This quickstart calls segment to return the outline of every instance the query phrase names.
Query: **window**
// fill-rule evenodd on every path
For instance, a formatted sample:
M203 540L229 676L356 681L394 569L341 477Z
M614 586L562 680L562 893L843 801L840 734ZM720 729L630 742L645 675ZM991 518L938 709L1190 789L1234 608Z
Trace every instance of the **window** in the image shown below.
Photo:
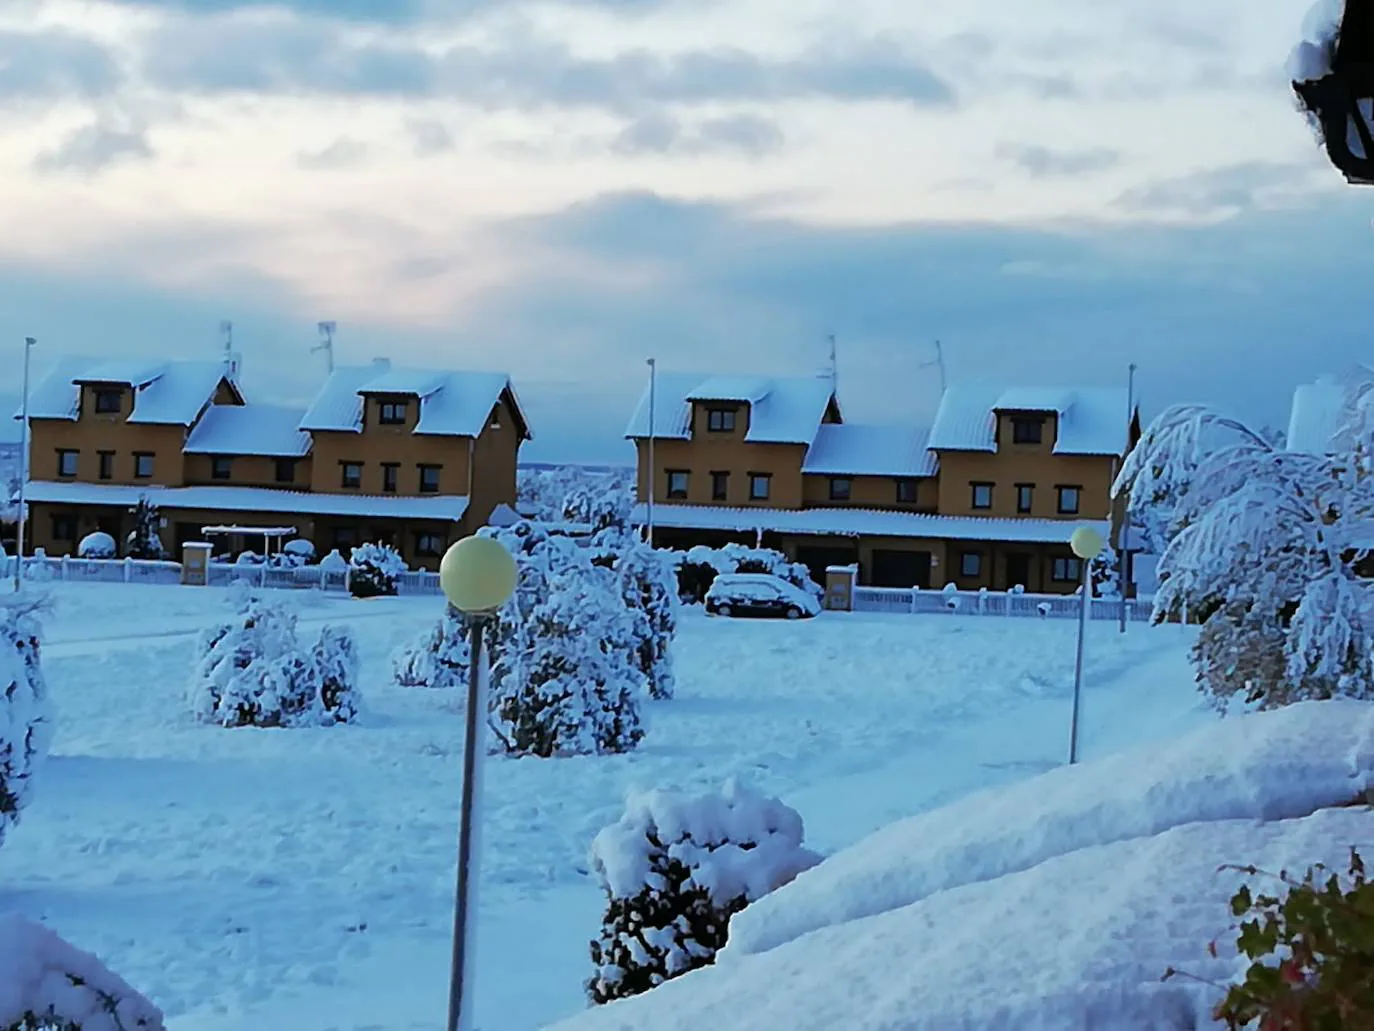
M77 534L77 522L75 516L70 514L54 514L51 518L52 537L54 541L70 542L76 540Z
M918 498L918 484L915 479L907 478L896 479L896 502L906 504L916 503Z
M1029 514L1032 510L1034 485L1030 484L1016 484L1016 510L1018 514Z
M357 544L358 536L356 528L347 526L334 527L332 534L332 547L347 557L349 551Z
M351 489L355 489L361 487L362 473L362 464L358 462L344 461L340 462L341 470L341 487Z
M227 457L213 457L211 460L211 478L215 480L227 480L231 479L232 467L231 459Z
M1018 444L1038 444L1042 442L1043 430L1043 420L1028 418L1014 418L1012 422L1013 434L1013 443Z
M680 470L667 470L667 496L671 499L685 499L688 494L689 472Z
M831 501L846 501L850 500L852 489L852 480L845 477L832 477L829 482L829 496Z
M708 432L734 432L736 427L736 411L732 409L708 409Z
M962 552L960 560L960 576L967 578L975 578L981 575L982 554L978 552Z
M750 473L750 500L768 500L771 493L771 474Z
M417 555L428 557L440 556L443 552L447 541L441 534L423 532L416 535L416 551Z
M109 451L102 451L98 453L99 465L99 479L104 480L109 480L113 478L113 471L115 452Z
M1058 514L1078 514L1080 509L1080 502L1081 488L1077 486L1058 486L1057 490L1058 496Z
M425 465L418 465L419 475L419 492L423 494L438 494L440 489L440 477L441 465Z
M992 508L993 484L989 483L971 483L971 507L975 509L988 509Z
M275 481L278 483L294 484L295 476L296 464L294 460L290 459L282 459L278 458L275 463Z
M1079 582L1082 577L1082 561L1076 557L1058 557L1053 560L1052 567L1052 579L1057 582Z
M62 478L72 478L76 476L78 471L78 465L79 451L59 449L57 453L57 468L58 476Z
M382 487L383 493L396 493L398 489L398 483L399 465L396 463L382 463Z
M498 404L493 410L488 425L491 430L501 430L500 407Z
M382 402L380 406L379 424L384 425L404 425L407 420L408 403L404 402Z
M140 479L148 479L154 475L154 454L145 452L134 453L134 477Z
M100 389L95 392L94 411L98 414L120 414L122 407L122 392L118 390Z
M712 491L712 501L726 501L728 498L728 489L729 473L717 471L711 473Z

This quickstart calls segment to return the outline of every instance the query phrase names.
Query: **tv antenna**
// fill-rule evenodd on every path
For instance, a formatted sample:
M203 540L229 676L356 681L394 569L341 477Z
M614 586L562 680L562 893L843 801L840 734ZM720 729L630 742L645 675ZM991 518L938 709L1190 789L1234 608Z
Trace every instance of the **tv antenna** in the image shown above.
M832 393L837 392L838 386L837 344L836 336L833 332L828 334L828 367L827 374L832 386Z
M938 338L934 341L935 359L918 365L918 369L937 368L939 373L941 393L943 395L946 389L946 369L942 344Z
M318 331L321 339L319 343L310 349L312 354L321 351L325 353L328 372L332 374L334 369L333 337L338 324L333 321L322 321L317 324Z
M220 333L223 339L223 347L227 359L232 354L233 344L233 323L229 320L222 320L219 325Z

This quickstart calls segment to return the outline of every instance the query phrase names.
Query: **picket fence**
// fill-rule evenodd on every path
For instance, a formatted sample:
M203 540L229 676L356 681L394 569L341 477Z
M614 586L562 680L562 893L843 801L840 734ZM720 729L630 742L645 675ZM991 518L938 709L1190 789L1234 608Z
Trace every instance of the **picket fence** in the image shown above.
M913 588L855 587L853 597L854 611L909 614L983 615L1033 618L1079 618L1082 601L1078 595L1057 595L1005 592L924 590ZM1149 622L1153 609L1152 598L1127 599L1091 598L1089 618L1096 620L1120 620L1124 604L1128 622Z

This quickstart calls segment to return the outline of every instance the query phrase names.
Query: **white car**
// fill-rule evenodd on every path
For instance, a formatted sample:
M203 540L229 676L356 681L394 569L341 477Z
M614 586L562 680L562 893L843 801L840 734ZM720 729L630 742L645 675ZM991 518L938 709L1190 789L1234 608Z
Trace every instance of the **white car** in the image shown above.
M705 608L708 615L731 616L769 616L796 619L814 617L820 613L821 607L816 598L793 584L778 577L766 574L738 573L717 575L705 597Z

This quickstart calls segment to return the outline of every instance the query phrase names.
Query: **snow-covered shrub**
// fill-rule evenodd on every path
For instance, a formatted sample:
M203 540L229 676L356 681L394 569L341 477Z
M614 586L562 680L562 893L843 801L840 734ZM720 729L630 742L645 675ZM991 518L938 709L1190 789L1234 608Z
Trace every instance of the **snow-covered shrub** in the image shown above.
M51 582L57 577L44 547L36 547L30 557L21 560L23 564L23 579L29 581L37 583Z
M679 602L677 580L665 553L655 550L630 530L608 529L596 534L590 545L593 563L607 566L618 577L621 596L628 610L632 626L634 660L646 680L650 697L656 700L670 699L674 694L675 680L671 650L677 627Z
M345 573L349 568L349 563L337 549L333 549L320 560L321 571L333 573Z
M701 603L716 575L732 573L758 573L776 576L811 594L818 602L824 598L824 588L813 579L807 565L792 562L781 552L771 549L750 547L740 544L731 543L717 549L700 546L693 547L678 559L677 566L680 596L691 603Z
M803 846L804 830L801 815L777 799L765 797L731 780L719 792L695 797L664 789L630 796L622 819L598 833L591 847L591 862L608 900L599 937L590 946L595 972L585 986L591 1001L598 1004L641 993L690 970L710 964L726 940L732 915L816 864L820 857Z
M565 518L566 502L571 495L584 492L594 497L617 492L630 497L634 489L635 470L631 467L604 471L592 470L577 466L563 466L552 468L532 468L521 466L518 472L516 506L521 513L532 519L543 522L558 522Z
M148 500L146 496L140 498L132 510L134 527L127 540L126 554L132 558L142 560L162 560L166 555L160 538L161 518L157 506Z
M465 686L470 662L470 650L465 617L450 604L445 613L431 629L414 642L397 650L391 657L395 682L402 687L455 688Z
M265 558L252 550L246 550L239 553L234 560L234 565L247 566L256 566L264 564Z
M565 522L590 526L594 532L628 527L633 503L633 495L625 484L609 480L593 486L582 486L575 489L566 496L562 504L561 517Z
M407 569L399 552L388 544L370 543L353 549L350 561L350 591L354 597L362 598L393 595L397 594L397 580Z
M355 638L350 628L325 625L321 629L311 651L318 680L320 702L325 712L336 722L353 722L360 713L361 699L358 683L359 656Z
M84 559L108 560L117 557L117 546L113 537L106 533L97 531L88 535L81 540L78 546L78 557Z
M1122 565L1119 553L1108 543L1095 558L1090 561L1089 574L1095 596L1107 599L1118 599L1123 596L1122 583Z
M316 551L313 543L307 539L297 538L286 543L282 549L282 554L290 556L301 565L311 564L315 559Z
M40 663L40 616L47 606L45 600L19 595L0 600L0 845L4 840L7 830L17 822L32 796L34 776L49 746L51 718L47 690ZM0 964L0 980L3 976L3 964Z
M50 929L14 913L0 915L0 1027L7 1031L162 1031L165 1021L160 1010L91 954L75 948Z

